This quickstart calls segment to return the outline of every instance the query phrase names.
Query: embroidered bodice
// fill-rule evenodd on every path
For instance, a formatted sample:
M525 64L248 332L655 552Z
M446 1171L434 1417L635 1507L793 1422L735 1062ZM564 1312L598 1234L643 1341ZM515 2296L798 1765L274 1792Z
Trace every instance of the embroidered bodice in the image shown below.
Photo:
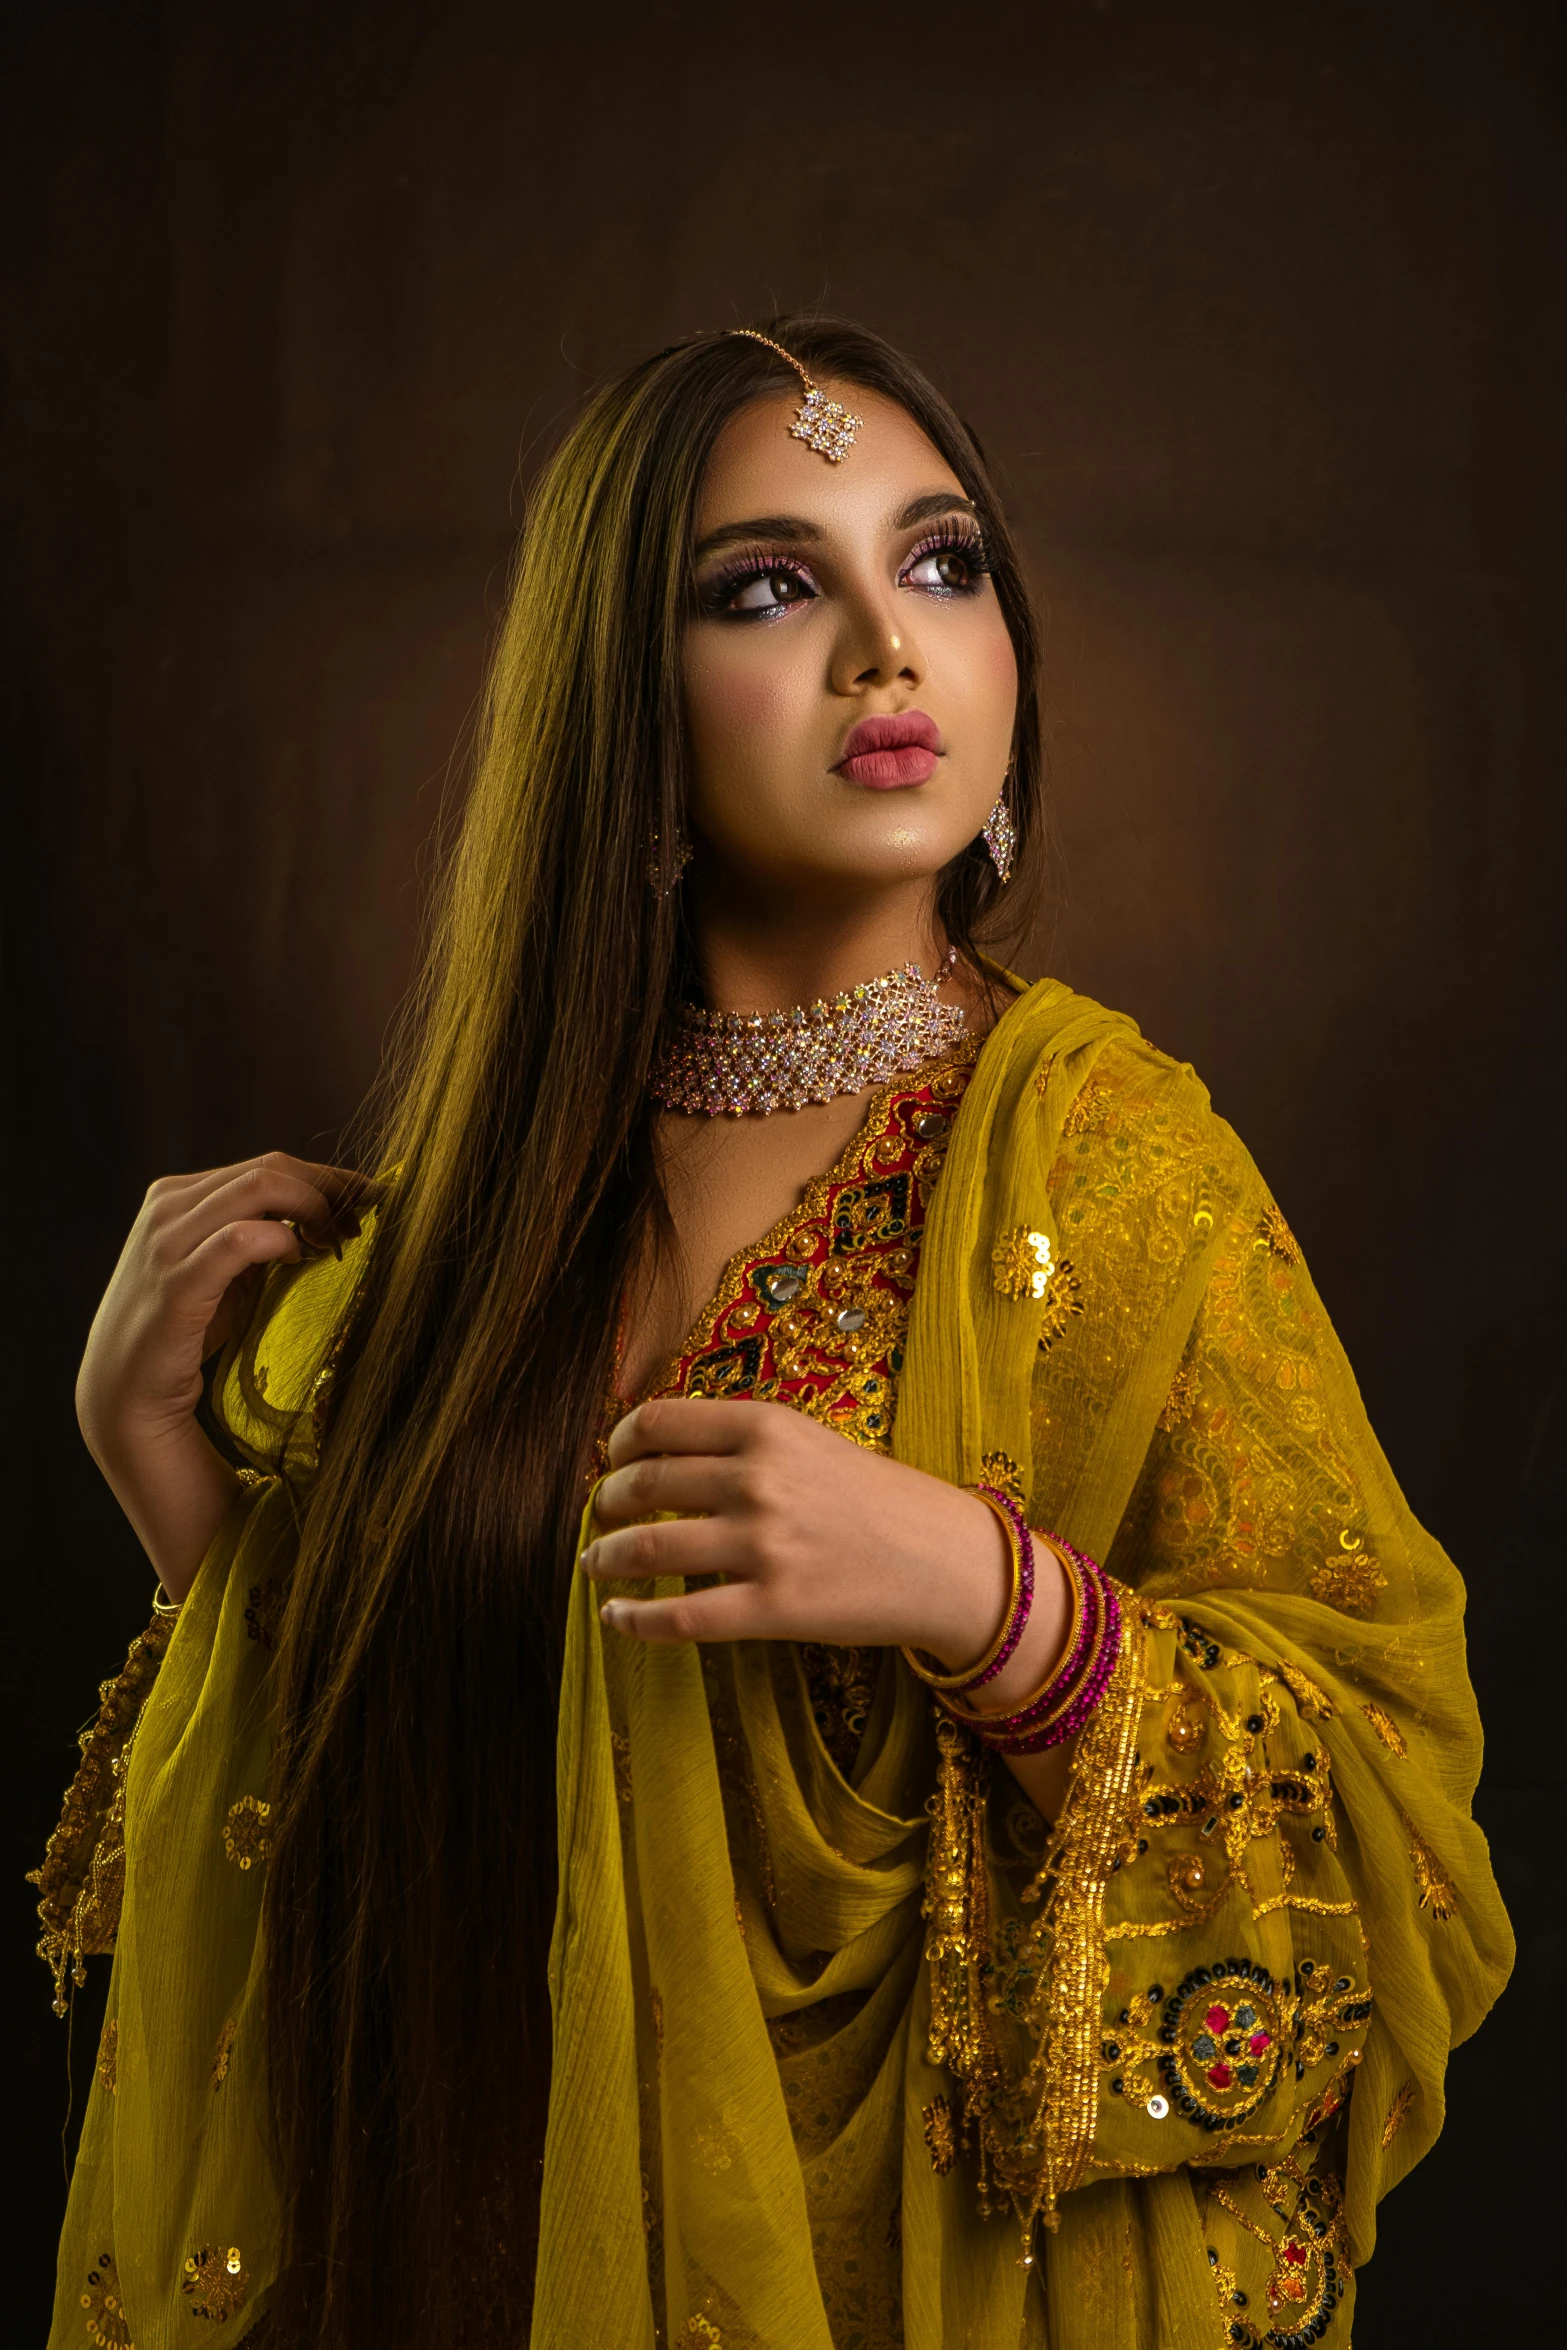
M957 1110L971 1077L978 1048L972 1040L923 1072L898 1080L873 1099L864 1124L830 1171L810 1182L799 1206L729 1262L714 1296L685 1342L648 1389L647 1396L746 1398L788 1404L876 1452L890 1451L898 1381L931 1191L939 1176ZM881 1651L808 1644L801 1651L818 1729L840 1771L851 1771L875 1691Z

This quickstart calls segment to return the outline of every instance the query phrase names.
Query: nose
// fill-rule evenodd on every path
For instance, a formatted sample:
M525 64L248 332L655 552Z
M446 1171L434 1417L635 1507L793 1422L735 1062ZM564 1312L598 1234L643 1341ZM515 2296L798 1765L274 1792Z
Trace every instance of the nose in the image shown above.
M842 622L832 656L831 682L834 692L850 697L898 681L917 686L925 674L925 666L905 600L879 583L845 600Z

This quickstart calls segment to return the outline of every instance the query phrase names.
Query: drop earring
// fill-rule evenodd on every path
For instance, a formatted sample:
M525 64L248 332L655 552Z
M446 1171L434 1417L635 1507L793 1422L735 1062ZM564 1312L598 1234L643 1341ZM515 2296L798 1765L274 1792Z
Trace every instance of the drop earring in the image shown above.
M1013 868L1017 838L1016 828L1007 800L1007 784L1012 774L1014 762L1009 761L1001 791L982 828L982 836L1001 885L1007 885Z

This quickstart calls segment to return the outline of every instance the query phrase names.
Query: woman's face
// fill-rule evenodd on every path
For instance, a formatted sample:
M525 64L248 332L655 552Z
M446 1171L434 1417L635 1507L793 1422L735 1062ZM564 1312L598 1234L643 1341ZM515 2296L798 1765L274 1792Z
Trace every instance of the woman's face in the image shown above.
M684 679L693 762L691 820L696 842L730 876L836 895L936 874L980 829L1001 788L1010 753L1017 691L1014 652L988 572L977 522L952 471L904 409L874 393L829 387L864 420L846 460L834 467L788 434L798 401L770 395L737 412L719 437L701 490L696 521L697 612L687 631Z

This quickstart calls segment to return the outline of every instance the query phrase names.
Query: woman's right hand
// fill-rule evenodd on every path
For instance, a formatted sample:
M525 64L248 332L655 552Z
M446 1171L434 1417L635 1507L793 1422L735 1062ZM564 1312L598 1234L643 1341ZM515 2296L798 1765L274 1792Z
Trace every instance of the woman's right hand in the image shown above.
M234 1495L235 1479L196 1421L204 1361L244 1323L268 1264L293 1261L358 1234L357 1210L377 1194L372 1179L271 1151L256 1159L194 1175L163 1178L151 1185L94 1319L75 1389L83 1436L157 1570L169 1598L183 1599Z

